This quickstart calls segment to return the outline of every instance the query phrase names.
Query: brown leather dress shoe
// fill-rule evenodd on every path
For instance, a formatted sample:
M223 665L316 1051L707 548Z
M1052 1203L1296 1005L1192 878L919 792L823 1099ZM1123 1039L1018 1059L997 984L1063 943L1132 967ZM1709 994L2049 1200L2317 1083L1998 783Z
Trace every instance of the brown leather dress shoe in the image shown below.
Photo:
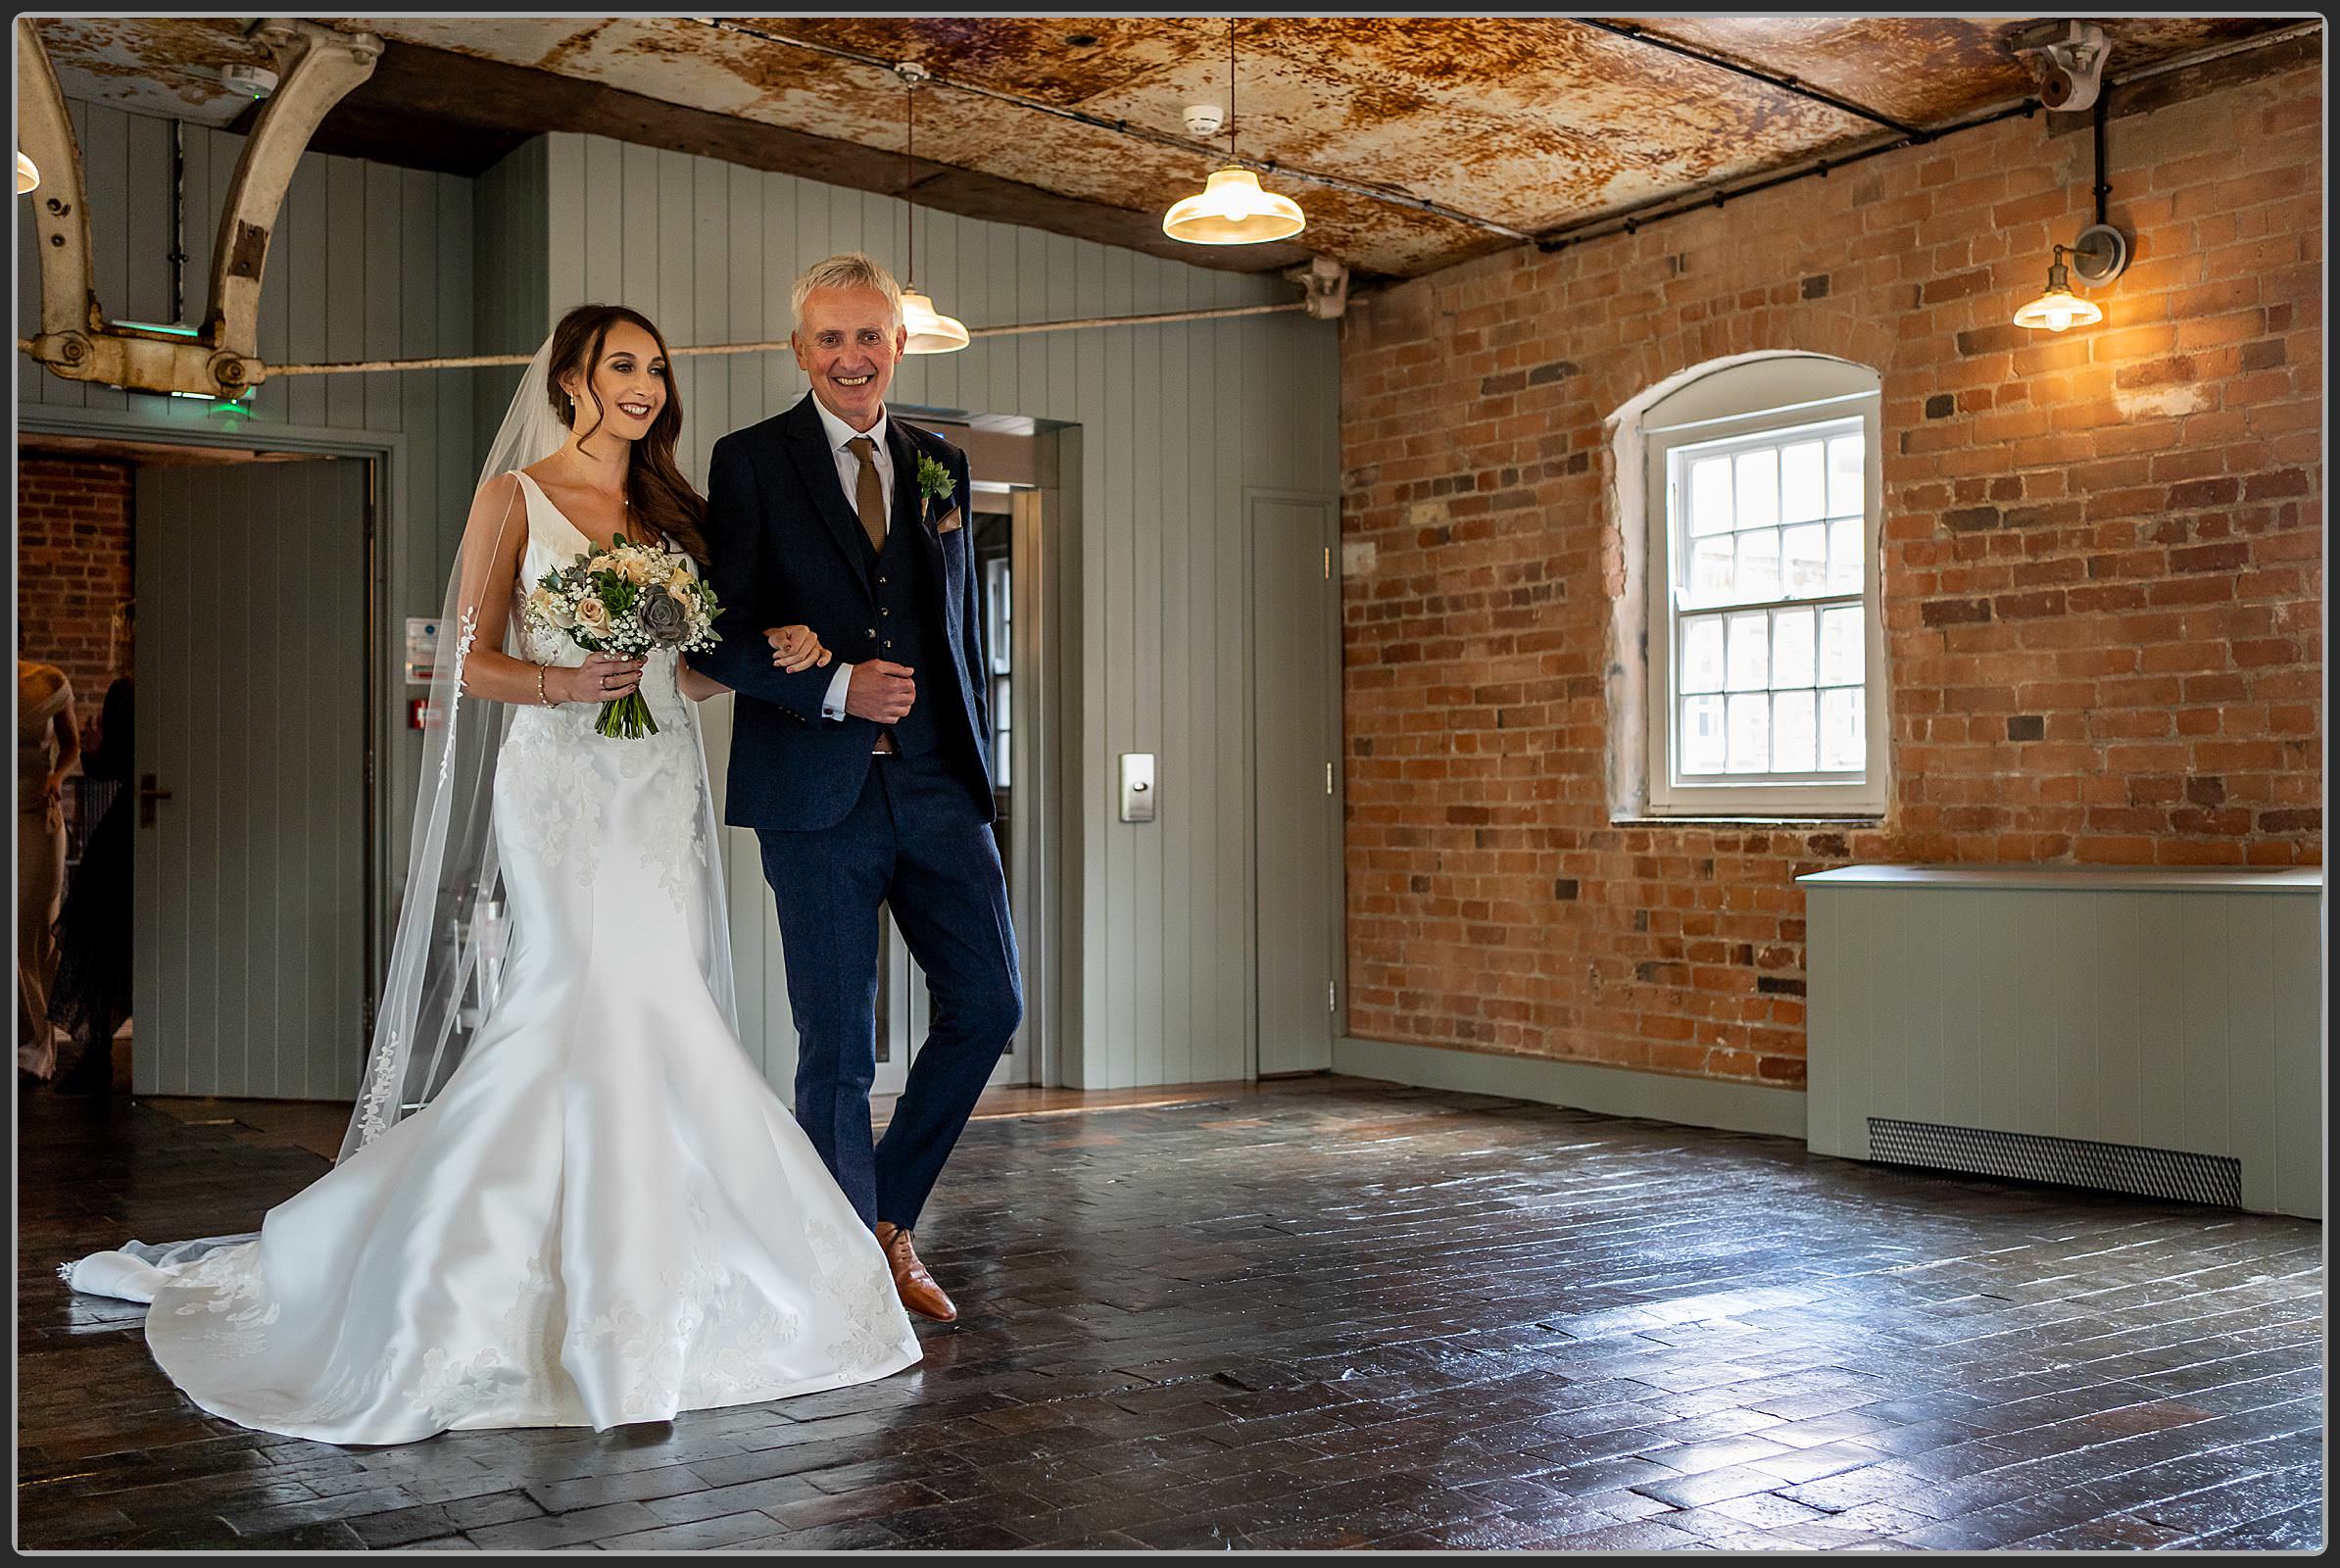
M913 1250L911 1233L883 1220L876 1222L876 1235L888 1260L900 1298L904 1308L934 1320L951 1323L958 1316L956 1306L933 1279Z

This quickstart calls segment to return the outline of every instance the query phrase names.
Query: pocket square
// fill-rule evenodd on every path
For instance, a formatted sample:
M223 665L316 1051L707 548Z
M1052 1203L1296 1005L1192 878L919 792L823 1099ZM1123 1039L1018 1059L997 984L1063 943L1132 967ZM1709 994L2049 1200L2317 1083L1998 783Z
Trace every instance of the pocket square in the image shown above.
M954 506L939 519L936 525L936 531L938 535L958 529L963 525L958 509Z

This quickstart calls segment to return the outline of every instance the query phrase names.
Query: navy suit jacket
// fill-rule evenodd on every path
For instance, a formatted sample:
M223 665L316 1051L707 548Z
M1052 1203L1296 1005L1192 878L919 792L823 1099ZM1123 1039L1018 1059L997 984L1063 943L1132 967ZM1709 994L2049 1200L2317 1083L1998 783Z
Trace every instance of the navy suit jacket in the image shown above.
M719 599L717 649L691 657L695 665L736 691L724 821L731 826L793 831L828 829L847 816L863 787L880 726L862 718L824 719L820 709L836 664L790 673L775 668L764 627L808 624L838 659L856 662L881 656L865 536L841 485L811 393L786 412L719 439L710 456L706 533L711 557L708 575ZM949 652L948 666L915 669L915 701L937 720L945 762L965 784L985 822L995 819L989 760L988 672L981 642L980 591L974 570L967 459L960 450L931 432L913 428L889 411L888 437L894 479L889 540L907 536L925 553L931 609ZM925 497L916 470L921 456L940 462L951 480L948 497ZM954 510L961 527L937 532Z

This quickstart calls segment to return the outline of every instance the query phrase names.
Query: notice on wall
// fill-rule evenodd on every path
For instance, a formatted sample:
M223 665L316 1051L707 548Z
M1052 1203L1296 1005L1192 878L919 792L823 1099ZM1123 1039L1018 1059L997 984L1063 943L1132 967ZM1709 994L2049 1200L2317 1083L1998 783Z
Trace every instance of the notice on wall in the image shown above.
M436 618L408 617L406 621L405 668L407 683L428 685L433 678L438 625Z

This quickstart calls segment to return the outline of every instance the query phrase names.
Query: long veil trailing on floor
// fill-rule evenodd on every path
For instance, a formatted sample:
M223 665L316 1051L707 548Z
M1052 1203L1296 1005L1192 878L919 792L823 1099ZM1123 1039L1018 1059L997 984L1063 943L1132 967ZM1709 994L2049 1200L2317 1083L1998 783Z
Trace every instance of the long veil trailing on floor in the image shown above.
M335 1163L343 1162L431 1101L451 1077L494 1003L499 963L511 940L494 818L494 784L512 705L464 696L462 675L485 596L510 592L491 572L507 529L527 527L526 506L514 486L510 504L492 525L474 516L451 569L436 631L424 745L400 911L360 1094ZM569 436L547 393L553 339L549 334L529 364L485 457L474 495L499 475L533 466L556 453ZM706 882L706 981L734 1034L737 1026L732 958L719 856L721 838L706 768L697 704L687 704L691 733L701 752L699 791L701 840L710 851ZM211 1251L256 1239L255 1232L160 1245L132 1242L59 1269L73 1288L106 1294L109 1269L139 1273L190 1263ZM517 615L513 615L504 651L521 658Z

